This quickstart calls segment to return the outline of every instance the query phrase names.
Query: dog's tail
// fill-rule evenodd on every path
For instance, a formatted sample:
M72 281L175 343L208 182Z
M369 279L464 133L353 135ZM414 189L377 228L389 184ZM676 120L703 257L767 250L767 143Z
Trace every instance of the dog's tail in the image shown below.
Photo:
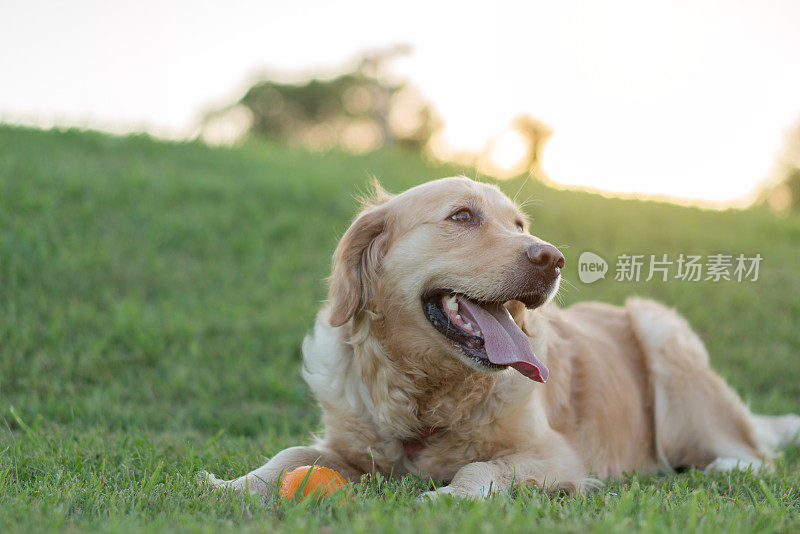
M774 451L790 446L795 446L800 445L800 416L793 414L778 416L757 415L753 415L757 437L761 443L771 450Z

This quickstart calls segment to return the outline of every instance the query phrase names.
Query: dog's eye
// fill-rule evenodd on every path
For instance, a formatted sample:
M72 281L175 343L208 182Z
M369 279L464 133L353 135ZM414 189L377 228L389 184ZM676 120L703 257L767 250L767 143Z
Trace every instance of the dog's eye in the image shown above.
M522 222L517 221L516 223L516 227L520 232L524 232L524 226Z
M464 223L469 223L473 221L473 215L471 211L467 209L461 209L449 217L453 221Z

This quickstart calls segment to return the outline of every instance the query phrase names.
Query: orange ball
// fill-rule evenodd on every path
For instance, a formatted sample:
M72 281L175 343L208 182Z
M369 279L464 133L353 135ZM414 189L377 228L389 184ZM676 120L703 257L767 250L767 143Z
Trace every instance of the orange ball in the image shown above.
M335 470L322 466L301 466L284 475L279 488L279 495L286 500L291 500L295 495L301 485L308 475L306 482L302 489L301 499L308 496L331 496L347 484L347 481Z

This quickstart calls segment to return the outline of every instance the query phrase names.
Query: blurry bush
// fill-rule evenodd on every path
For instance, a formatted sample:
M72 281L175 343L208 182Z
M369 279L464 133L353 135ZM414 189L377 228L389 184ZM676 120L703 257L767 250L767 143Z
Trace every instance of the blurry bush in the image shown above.
M338 148L357 153L369 152L390 145L397 145L420 151L427 146L432 136L440 127L441 122L430 104L411 86L403 82L391 82L386 74L388 61L396 57L408 53L408 47L396 46L385 50L365 55L355 69L330 79L313 78L302 83L284 83L267 79L254 84L238 102L231 106L209 113L204 119L201 128L203 138L210 143L231 143L244 136L259 136L318 151Z
M769 186L765 187L759 198L760 202L778 211L800 211L800 121L788 133L783 149L778 157L775 174Z

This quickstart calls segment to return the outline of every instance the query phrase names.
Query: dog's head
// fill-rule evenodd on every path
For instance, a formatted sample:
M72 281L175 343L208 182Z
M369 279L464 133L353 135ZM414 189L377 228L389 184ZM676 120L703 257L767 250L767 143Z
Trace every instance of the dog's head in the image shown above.
M508 309L539 308L554 295L558 288L564 257L554 246L530 235L524 213L495 186L459 177L432 181L392 197L378 188L342 238L336 250L330 285L330 325L339 326L353 320L356 324L367 318L379 323L382 336L391 341L386 348L394 358L451 358L481 372L490 372L512 367L531 379L545 381L549 372L533 353L526 335L515 322Z

